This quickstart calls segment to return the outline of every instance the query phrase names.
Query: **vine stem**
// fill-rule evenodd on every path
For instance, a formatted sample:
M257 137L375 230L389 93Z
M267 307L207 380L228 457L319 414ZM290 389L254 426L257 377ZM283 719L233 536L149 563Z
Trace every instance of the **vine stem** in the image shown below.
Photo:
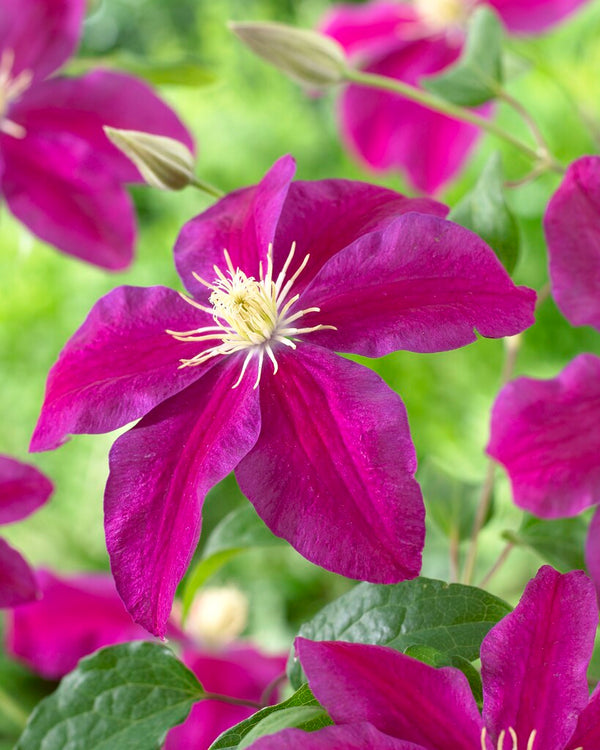
M549 152L547 147L538 143L537 148L532 147L498 125L493 121L486 118L471 109L465 108L442 99L424 90L400 80L348 68L343 72L346 80L357 84L393 92L412 100L430 109L474 125L509 143L535 162L543 164L545 168L561 173L565 171ZM514 107L516 103L520 108L519 112L530 128L535 126L536 138L541 135L529 115L519 103L502 90L503 98Z
M194 176L190 181L190 185L215 198L220 198L224 196L224 192L208 183Z
M514 543L509 541L506 545L497 559L478 584L478 587L485 588L491 579L500 569L508 558L515 545Z
M261 702L237 698L221 694L207 692L202 695L202 700L216 700L233 705L249 707L258 710L259 710L265 707L260 703Z
M7 717L12 720L13 723L21 729L24 729L28 719L28 714L0 687L0 711Z
M492 502L496 467L494 460L490 458L487 464L486 475L484 480L474 521L463 573L463 583L468 584L472 581L478 549L478 537L485 523ZM521 343L521 333L504 339L505 349L505 356L500 381L500 389L509 381L513 374Z

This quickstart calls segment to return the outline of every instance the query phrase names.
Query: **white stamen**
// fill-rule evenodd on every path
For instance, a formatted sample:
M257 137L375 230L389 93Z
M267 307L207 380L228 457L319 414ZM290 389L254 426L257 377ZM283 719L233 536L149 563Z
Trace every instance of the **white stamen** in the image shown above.
M518 750L518 737L514 728L512 727L508 727L508 734L510 735L511 747L506 749L504 746L504 741L507 734L506 730L501 731L498 737L498 741L496 746L496 750ZM526 750L533 750L535 739L538 731L534 729L530 734L527 743ZM481 732L481 750L487 750L486 738L487 736L487 731L484 727ZM583 750L583 748L576 748L576 750Z
M193 307L212 316L215 325L184 331L167 330L166 333L183 342L215 341L219 342L189 359L181 359L180 367L200 365L216 356L233 354L242 351L246 352L240 375L233 388L239 386L254 354L258 353L257 376L253 388L258 388L266 353L273 366L273 373L277 374L276 344L282 344L295 350L298 336L316 331L336 328L332 326L319 324L307 328L291 325L307 314L321 311L319 307L311 307L288 314L299 300L300 294L289 296L294 284L308 263L310 256L306 255L292 276L286 280L286 276L295 254L296 246L294 242L277 279L273 282L273 247L269 245L266 262L266 273L260 262L258 280L235 267L227 250L224 254L227 276L218 266L213 266L216 279L212 284L193 272L193 277L211 292L209 299L212 308L202 304L182 293L181 297Z
M12 70L14 63L14 53L12 49L5 49L0 57L0 132L4 133L15 138L23 138L26 134L25 128L21 125L9 119L5 116L10 104L19 98L22 94L30 85L34 76L30 70L24 70L15 76L12 76Z

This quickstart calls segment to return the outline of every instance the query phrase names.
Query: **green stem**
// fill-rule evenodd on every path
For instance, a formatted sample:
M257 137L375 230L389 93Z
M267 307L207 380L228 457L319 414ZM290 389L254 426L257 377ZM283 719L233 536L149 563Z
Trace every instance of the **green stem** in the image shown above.
M20 729L24 729L28 719L28 714L0 687L0 711L16 725Z
M509 541L506 545L497 559L478 584L478 588L485 588L493 576L497 573L507 560L512 550L515 546L513 542Z
M220 198L224 196L224 192L217 188L204 181L194 176L189 184L193 186L211 196L211 197Z
M477 556L479 535L484 525L492 502L495 479L495 461L489 458L485 478L483 485L470 539L463 575L463 583L468 584L472 581ZM513 374L521 344L521 334L504 338L505 356L501 376L501 388L509 381Z
M202 700L216 700L233 705L249 707L258 710L262 709L264 707L260 702L236 698L222 694L210 693L204 693L202 696Z
M344 73L345 79L357 84L393 92L412 100L430 109L474 125L509 143L535 162L543 163L546 167L562 174L564 170L549 153L546 147L533 148L499 126L493 121L487 119L470 109L459 106L444 100L426 91L399 80L353 69L346 69Z

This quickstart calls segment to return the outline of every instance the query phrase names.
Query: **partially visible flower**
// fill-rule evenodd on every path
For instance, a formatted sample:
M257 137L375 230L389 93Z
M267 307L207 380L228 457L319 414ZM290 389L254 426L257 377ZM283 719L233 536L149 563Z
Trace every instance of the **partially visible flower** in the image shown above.
M50 77L74 52L80 36L85 6L84 0L3 0L0 22L0 192L12 213L40 238L66 253L111 270L123 269L131 262L135 232L134 209L122 183L141 181L136 167L110 143L103 131L104 125L168 136L193 149L192 138L172 110L143 83L128 75L100 70L76 78Z
M6 524L21 520L35 511L48 500L53 490L53 484L34 467L20 462L7 456L0 455L0 524ZM38 588L34 574L23 557L0 537L0 607L15 607L36 598Z
M591 354L580 354L555 379L545 380L519 378L505 386L498 396L492 411L491 434L487 452L504 466L511 480L514 503L542 518L556 518L572 516L600 502L600 358ZM587 553L589 569L600 592L600 518L598 510L589 530Z
M252 750L281 750L298 747L308 750L367 747L373 750L589 750L600 746L600 689L589 698L586 671L592 653L598 613L593 586L581 570L562 575L545 565L528 585L516 609L491 629L482 644L481 653L484 710L480 713L464 673L452 667L437 669L386 647L338 642L314 642L297 638L296 650L313 694L329 713L336 726L310 733L289 729L253 743Z
M7 616L6 646L9 653L27 665L31 670L47 679L58 680L74 669L80 659L102 647L137 639L148 639L147 631L134 623L118 596L110 575L89 573L63 578L45 570L37 570L36 575L42 595L39 600L15 609Z
M558 307L572 325L591 325L600 331L600 156L584 156L570 165L560 186L548 204L544 219L544 227L548 244L550 277L552 293Z
M420 570L424 530L422 497L414 476L416 461L403 402L372 370L334 354L334 350L375 357L400 349L431 353L473 343L475 327L483 336L498 337L517 333L533 323L534 292L514 285L489 247L474 234L442 218L447 208L427 199L408 199L388 189L342 180L291 183L295 162L288 156L278 160L259 184L226 196L183 228L175 248L176 266L191 297L163 288L118 288L99 301L67 345L49 375L45 403L31 444L32 451L57 448L69 434L107 432L143 416L140 422L113 444L105 502L106 538L117 587L133 617L154 633L162 634L177 585L189 563L199 537L202 501L208 489L234 469L241 488L270 528L312 561L345 576L387 583L414 577Z
M463 45L466 21L480 0L417 0L412 4L390 0L373 0L361 6L341 4L330 10L320 25L321 30L339 42L358 67L371 73L398 79L417 86L423 77L441 72L457 60ZM342 95L340 109L342 135L349 147L370 166L377 170L402 169L415 188L430 194L436 192L459 171L479 135L477 128L425 108L398 95L351 84ZM511 32L539 33L563 18L588 0L491 0L486 3L495 9Z
M134 623L120 600L110 576L102 574L83 574L62 578L45 570L37 572L43 596L39 601L17 608L8 614L5 640L8 653L23 662L36 673L48 679L59 679L75 668L80 659L101 647L149 637L147 631ZM206 691L259 702L266 688L285 670L286 655L266 656L250 645L238 642L219 649L209 648L202 641L193 639L173 624L170 633L172 644L183 649L182 660L196 675ZM205 750L219 734L250 715L254 709L211 700L196 704L185 722L167 734L165 750ZM272 690L270 701L277 700L278 690Z

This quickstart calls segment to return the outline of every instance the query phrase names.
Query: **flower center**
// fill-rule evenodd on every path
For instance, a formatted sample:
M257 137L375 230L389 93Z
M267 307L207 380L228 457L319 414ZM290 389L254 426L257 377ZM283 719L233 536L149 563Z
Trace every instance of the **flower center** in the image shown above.
M414 0L415 9L424 24L434 31L439 31L463 26L467 19L470 10L474 0Z
M32 72L28 70L21 71L18 75L12 77L12 69L14 62L14 52L9 49L5 49L0 57L0 131L16 138L23 138L25 135L25 129L20 125L8 119L5 115L11 102L15 100L28 88L31 83L33 76Z
M219 342L190 359L182 359L180 367L199 365L216 356L246 351L240 376L233 387L237 387L241 381L252 357L258 356L258 372L254 387L258 387L265 355L271 360L274 374L279 370L275 353L279 344L295 349L297 336L323 329L333 329L333 326L319 325L299 328L296 324L306 313L319 312L319 307L306 308L292 313L291 309L299 299L299 294L291 295L293 285L306 266L310 256L306 255L294 273L285 280L295 253L294 242L278 278L273 280L273 255L272 244L268 248L266 273L260 263L258 280L233 266L230 256L225 249L226 275L215 264L214 269L216 280L210 283L193 273L195 278L210 290L210 308L199 303L182 294L183 298L191 305L211 315L215 324L184 332L165 331L176 339L185 342L213 340Z

